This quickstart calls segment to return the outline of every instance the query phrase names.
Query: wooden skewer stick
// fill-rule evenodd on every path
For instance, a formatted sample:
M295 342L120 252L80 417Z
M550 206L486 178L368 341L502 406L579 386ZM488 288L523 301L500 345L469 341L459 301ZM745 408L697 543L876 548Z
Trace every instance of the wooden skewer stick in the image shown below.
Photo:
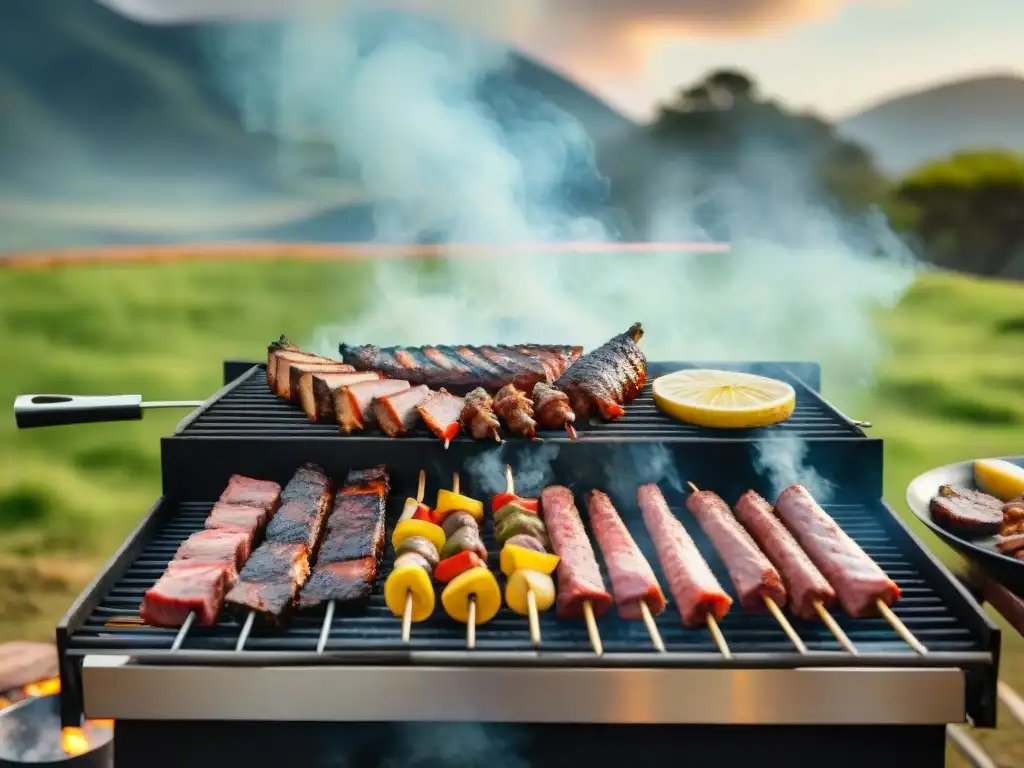
M576 440L578 436L574 424L571 422L566 422L565 424L566 430L571 440Z
M191 611L186 618L175 637L170 650L173 652L179 650L195 620L196 616L195 611Z
M784 632L800 654L807 654L808 650L788 619L784 614L776 602L771 597L765 596L763 598L768 609L779 624Z
M603 655L603 646L598 629L591 601L586 599L583 604L583 612L589 638L595 654L599 656Z
M336 605L335 600L330 600L327 605L324 620L318 640L317 649L317 655L322 654L325 648L330 632L334 617Z
M539 623L539 612L537 606L535 594L532 589L528 589L527 594L528 618L531 643L535 647L541 645L541 633ZM511 495L515 493L513 474L511 466L507 464L505 468L506 484L506 492Z
M449 439L445 439L443 445L444 449L446 450L449 448L451 440Z
M659 631L656 625L654 617L647 602L643 600L639 604L643 620L645 624L651 639L657 651L663 653L667 651Z
M876 606L881 614L894 630L914 651L923 656L928 654L928 650L911 632L884 601L879 598L876 602Z
M406 596L402 619L402 631L401 638L403 643L410 643L413 603L412 591L409 591ZM426 479L425 470L421 469L419 472L416 498L417 504L422 503L425 493L425 487Z
M821 601L815 601L813 604L814 609L823 622L844 649L854 656L860 656L859 651Z
M245 644L252 630L256 616L255 611L250 611L242 628L236 643L235 652L241 652L244 648Z

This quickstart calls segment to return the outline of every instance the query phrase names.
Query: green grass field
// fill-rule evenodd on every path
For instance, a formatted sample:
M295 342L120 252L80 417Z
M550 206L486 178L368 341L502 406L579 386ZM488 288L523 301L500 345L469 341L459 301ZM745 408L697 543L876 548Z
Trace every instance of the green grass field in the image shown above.
M0 271L0 327L9 352L0 382L0 402L11 403L16 394L31 392L90 394L143 393L147 399L196 399L219 387L223 358L258 359L268 340L285 331L303 340L318 322L333 320L365 300L373 266L357 262L227 262L56 269L51 271ZM873 432L886 440L886 496L900 509L907 481L933 465L974 457L1024 453L1024 286L936 274L921 278L897 308L878 319L891 345L876 385L857 403L843 405L852 416L875 422ZM0 639L51 637L54 622L159 493L159 437L171 431L182 413L155 412L140 422L16 432L11 416L0 421ZM1003 660L1005 680L1024 692L1024 641L1007 635ZM1005 765L1024 759L1013 728L1005 723L998 733L982 735Z

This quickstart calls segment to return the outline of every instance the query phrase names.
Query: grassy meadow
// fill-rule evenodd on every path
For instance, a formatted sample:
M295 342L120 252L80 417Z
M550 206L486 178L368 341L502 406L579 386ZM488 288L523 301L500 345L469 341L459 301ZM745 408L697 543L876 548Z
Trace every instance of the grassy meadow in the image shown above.
M259 358L268 340L286 330L297 338L307 338L314 326L366 301L372 267L361 262L230 262L71 267L46 270L0 270L0 329L10 354L0 380L0 403L10 404L18 393L116 394L135 391L150 399L197 399L219 387L223 358ZM938 464L980 456L1024 453L1024 286L933 273L921 278L896 309L879 317L891 347L876 385L848 413L875 423L872 432L886 439L886 496L900 509L907 482L922 470ZM54 622L159 493L159 437L171 431L183 412L150 412L142 422L17 431L10 415L0 421L0 640L51 638ZM1005 717L999 732L981 735L1003 764L1024 764L1018 733ZM1005 680L1024 692L1024 640L1008 634L1003 661ZM954 563L955 559L929 536L927 540Z

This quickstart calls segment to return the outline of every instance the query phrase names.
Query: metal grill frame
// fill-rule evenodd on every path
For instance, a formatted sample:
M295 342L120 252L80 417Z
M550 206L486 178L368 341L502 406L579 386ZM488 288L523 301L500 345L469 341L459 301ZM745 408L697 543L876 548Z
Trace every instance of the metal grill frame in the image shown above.
M81 683L83 650L74 648L73 636L134 561L146 544L181 502L214 500L232 472L286 482L294 468L307 460L322 463L333 475L342 467L387 463L396 495L403 495L420 467L431 467L432 487L438 487L438 477L481 451L495 448L461 440L445 453L432 437L433 451L420 440L390 440L386 438L225 438L188 436L186 427L198 417L194 414L163 442L164 494L60 622L57 633L63 689L62 706L66 722L76 723L84 710ZM963 670L968 714L980 726L994 725L1000 633L974 600L940 562L918 542L900 518L885 504L875 501L876 513L884 516L887 530L908 558L912 558L931 587L977 639L978 651L932 654L921 658L911 653L871 654L862 661L884 668L942 668ZM808 666L828 668L865 666L844 653L744 653L729 661L710 653L613 653L597 661L592 653L543 653L543 667L657 669L700 667L708 669L795 670ZM749 459L755 441L748 437L636 441L636 445L664 444L673 460L694 478L730 476L731 486L712 488L728 498L759 484ZM851 425L860 436L808 441L816 466L827 466L826 476L847 494L836 503L856 503L881 497L881 443ZM389 650L331 653L320 656L319 664L361 666L369 663L399 666L511 667L536 666L539 657L529 652ZM168 662L229 666L309 664L316 654L249 651L236 654L184 650L169 658L168 651L130 653L155 669ZM583 440L567 451L575 486L600 485L600 479L580 470L580 466L599 466L617 442ZM261 366L226 364L226 386L207 401L200 413L251 376L263 374ZM530 444L525 441L508 441L506 458L516 465L516 453ZM727 473L717 467L724 462L731 466ZM817 383L816 365L808 377Z

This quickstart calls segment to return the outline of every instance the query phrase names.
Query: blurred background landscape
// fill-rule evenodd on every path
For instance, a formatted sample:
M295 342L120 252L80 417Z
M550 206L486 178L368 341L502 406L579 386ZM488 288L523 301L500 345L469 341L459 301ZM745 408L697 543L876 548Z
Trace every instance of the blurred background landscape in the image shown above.
M781 1L746 19L695 1L669 11L607 12L609 28L580 28L608 49L605 62L574 37L563 46L512 25L530 44L495 39L493 19L464 25L396 11L368 14L344 41L357 40L355 76L326 77L347 62L334 45L318 59L316 39L277 23L161 18L143 1L104 4L81 0L8 0L0 4L0 327L11 353L0 382L4 403L21 393L142 394L148 399L202 399L220 386L222 359L260 359L267 342L284 332L303 343L325 339L325 326L382 335L359 341L419 343L400 325L376 322L370 303L432 295L438 312L445 296L471 292L497 270L446 258L446 242L603 241L600 254L546 252L522 264L557 271L568 285L597 270L609 276L591 295L615 301L651 329L652 356L685 359L803 355L823 362L827 396L854 418L871 420L886 446L886 496L901 512L907 481L928 468L955 460L1024 453L1024 83L1010 30L1024 26L1024 6L992 0L963 5L943 0L895 3L892 8L827 2L807 19ZM185 414L157 413L140 422L16 433L10 416L0 425L0 639L49 639L56 620L159 494L159 440ZM113 247L253 242L282 244L278 259L29 267L37 254ZM350 256L365 242L407 245L410 258L306 260L295 243L347 243ZM731 243L732 253L618 253L620 241ZM1010 724L982 737L1003 765L1024 765L1020 736ZM665 29L657 76L637 67L635 45L654 29ZM1024 690L1024 642L1007 635L1003 677ZM411 67L410 41L431 54L454 47L462 58L449 68ZM762 293L799 306L797 315L772 314L756 336ZM837 318L805 340L790 331L829 311ZM738 328L722 329L699 318L739 311ZM871 61L816 61L819 48L847 58L856 49ZM493 329L542 328L501 317L483 323ZM884 31L912 21L920 26L895 43ZM948 35L957 35L957 54L935 53ZM921 529L917 530L950 564L957 560ZM492 189L510 172L509 193ZM412 289L384 294L396 279ZM136 19L111 7L133 5ZM580 342L609 335L602 326Z

